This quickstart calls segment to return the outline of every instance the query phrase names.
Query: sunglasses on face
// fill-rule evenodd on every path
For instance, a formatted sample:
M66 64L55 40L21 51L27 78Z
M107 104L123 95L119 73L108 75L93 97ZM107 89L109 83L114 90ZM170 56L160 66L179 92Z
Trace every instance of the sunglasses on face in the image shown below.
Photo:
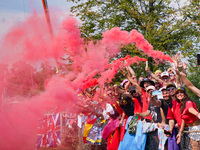
M165 78L161 78L164 80L170 79L167 77L163 77Z
M174 90L176 88L174 87L171 87L167 88L167 91Z

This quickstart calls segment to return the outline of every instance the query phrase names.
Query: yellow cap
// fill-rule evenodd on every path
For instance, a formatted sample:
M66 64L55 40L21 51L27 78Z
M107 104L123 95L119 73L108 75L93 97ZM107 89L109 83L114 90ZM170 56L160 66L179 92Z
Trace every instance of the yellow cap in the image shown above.
M153 73L157 74L155 73L162 73L162 71L160 70L157 70Z

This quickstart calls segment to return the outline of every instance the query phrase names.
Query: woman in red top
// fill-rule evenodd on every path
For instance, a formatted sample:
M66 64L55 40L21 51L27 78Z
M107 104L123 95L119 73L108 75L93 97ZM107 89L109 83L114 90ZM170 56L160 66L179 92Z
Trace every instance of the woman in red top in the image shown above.
M186 124L189 128L190 133L189 134L191 146L193 150L200 150L200 114L195 103L190 99L186 93L184 88L179 86L175 92L175 94L176 100L180 102L181 103L180 108L181 117L182 121L181 126L179 132L178 136L177 134L178 139L177 142L181 139L181 137L183 130ZM193 132L196 131L198 132Z

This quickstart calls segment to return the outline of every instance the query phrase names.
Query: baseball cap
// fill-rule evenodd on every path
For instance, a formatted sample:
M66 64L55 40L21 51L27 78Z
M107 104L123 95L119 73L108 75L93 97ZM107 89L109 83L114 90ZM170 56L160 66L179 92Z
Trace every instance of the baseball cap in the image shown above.
M167 76L168 77L169 77L169 73L167 72L163 72L162 74L161 72L161 77Z
M170 83L165 87L167 88L171 86L176 88L176 85L174 83Z
M184 87L178 87L175 92L175 94L179 91L183 91L185 94L186 91Z
M148 78L144 78L140 83L140 87L143 87L144 89L144 83L146 82L150 82L152 86L153 85L154 87L155 83L153 81Z
M157 70L153 73L155 74L158 73L162 73L162 71L161 70Z
M164 85L163 87L158 90L161 91L162 91L167 89L166 85L165 87Z
M155 91L155 87L152 85L151 85L147 87L146 91L149 92L147 91L151 90Z

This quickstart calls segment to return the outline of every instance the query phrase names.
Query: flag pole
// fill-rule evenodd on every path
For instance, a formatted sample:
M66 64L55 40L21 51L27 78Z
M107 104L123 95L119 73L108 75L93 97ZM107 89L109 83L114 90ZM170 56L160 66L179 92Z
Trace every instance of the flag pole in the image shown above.
M53 36L53 31L50 19L49 11L48 7L47 0L42 0L44 10L46 19L48 26L50 34Z
M49 31L52 37L53 37L53 31L50 19L49 11L48 7L47 0L42 0L44 10L46 19L48 25ZM56 73L60 72L59 71L56 59L55 58L56 69Z

